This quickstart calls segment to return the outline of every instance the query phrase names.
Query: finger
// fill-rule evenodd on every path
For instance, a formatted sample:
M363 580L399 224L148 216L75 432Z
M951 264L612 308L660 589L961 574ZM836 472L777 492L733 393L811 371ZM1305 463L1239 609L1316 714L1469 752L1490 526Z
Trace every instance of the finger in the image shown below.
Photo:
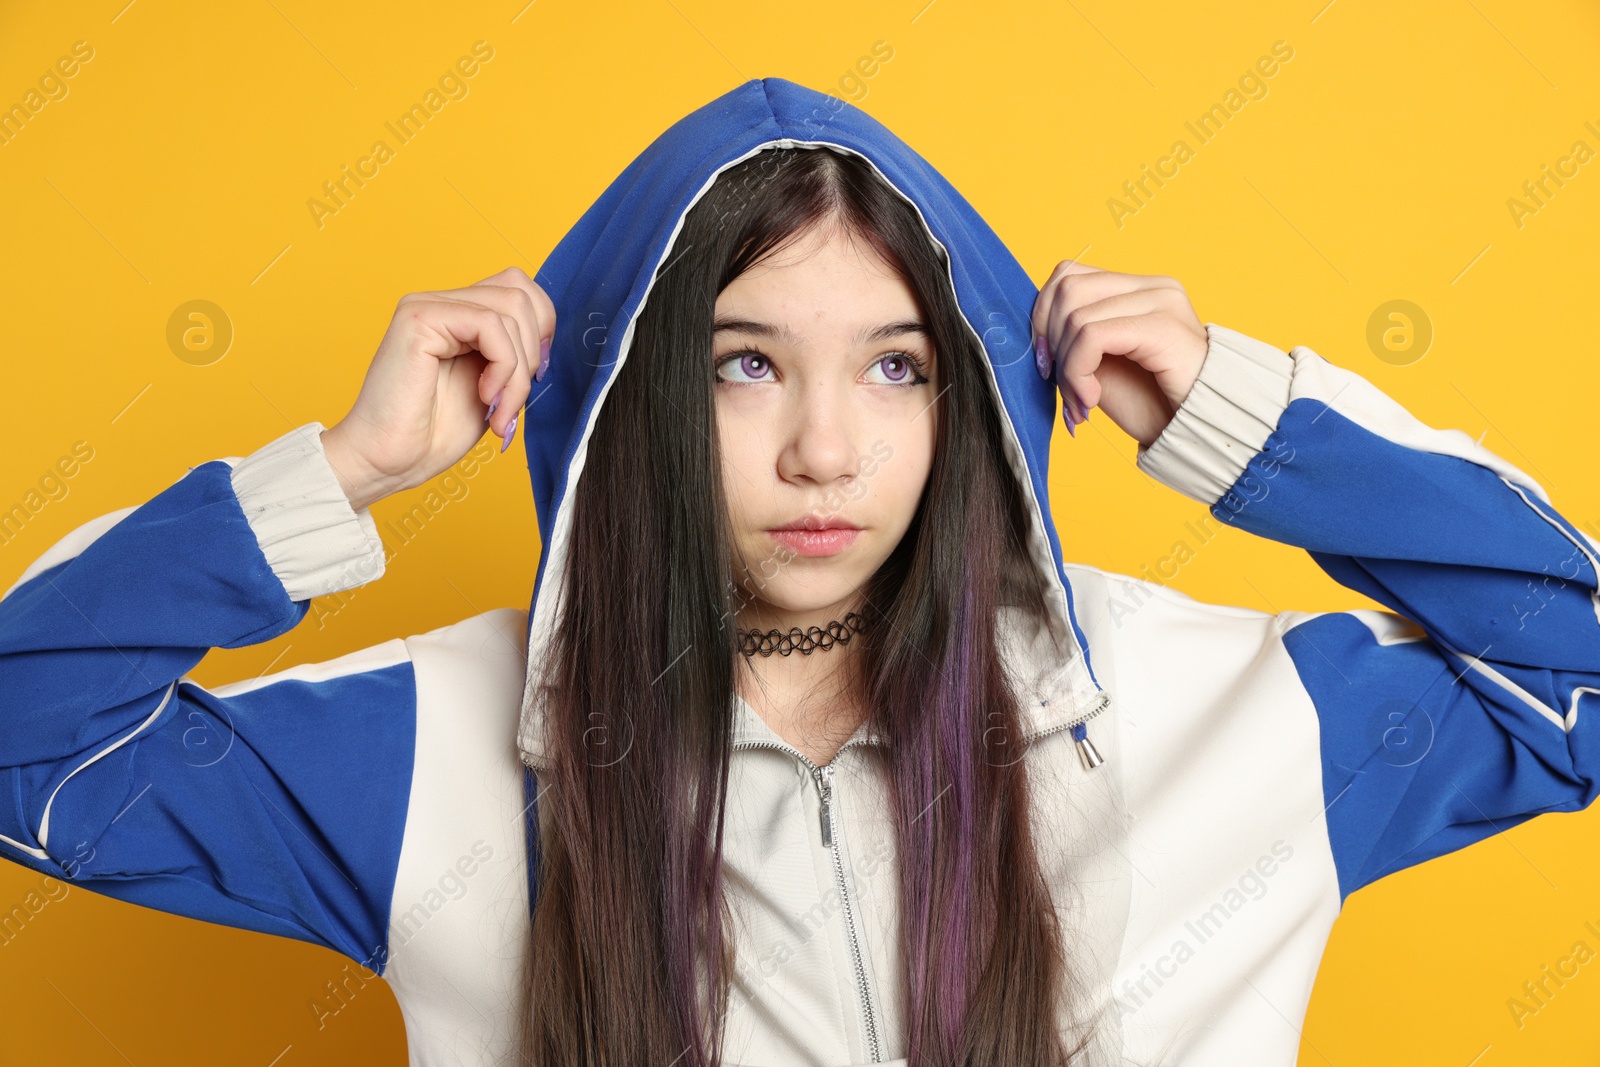
M1117 278L1136 283L1141 287L1157 287L1177 285L1177 280L1169 276L1135 274L1137 273L1111 271L1074 260L1066 260L1057 265L1050 276L1041 288L1057 283L1063 278L1070 276L1105 275L1111 278Z
M1043 338L1043 344L1037 346L1036 355L1041 376L1050 379L1055 361L1067 342L1061 335L1061 324L1074 309L1121 293L1170 290L1183 295L1182 285L1169 276L1132 274L1106 271L1070 261L1059 264L1039 293L1032 316L1035 338Z
M1040 307L1035 316L1036 328L1048 331L1051 325L1076 308L1119 294L1137 292L1157 292L1182 294L1182 287L1175 279L1165 276L1148 276L1104 271L1082 272L1073 271L1055 276L1041 292ZM1053 333L1048 337L1054 347L1060 347L1062 340Z
M531 375L537 364L537 336L533 328L526 295L522 290L513 287L481 285L452 290L434 291L417 294L434 299L490 308L503 317L508 334L512 337L518 356ZM510 399L502 397L502 403Z
M462 291L468 298L487 301L509 319L514 328L530 379L540 363L538 326L532 300L526 289L513 285L477 285Z
M1042 288L1056 282L1062 277L1070 275L1084 274L1107 273L1104 269L1074 259L1061 261L1054 269Z
M1058 379L1073 390L1086 409L1097 406L1101 397L1101 386L1095 372L1107 354L1122 355L1138 363L1141 357L1167 348L1184 327L1170 316L1159 312L1102 319L1083 325L1061 358Z
M521 368L490 399L485 418L498 435L507 439L519 412L526 404L540 360L535 304L527 289L520 285L480 284L459 289L443 291L432 295L469 306L486 306L499 313L505 321L507 331L513 338ZM492 277L507 281L527 277L516 267ZM501 408L512 414L499 416Z
M548 364L550 347L553 340L556 321L556 308L548 295L522 268L511 266L483 282L519 289L527 295L529 303L520 307L520 313L527 318L534 341L529 347L530 364L536 380L542 380Z
M490 362L478 379L478 396L486 407L497 394L505 391L489 425L502 437L528 393L528 373L504 316L494 309L479 304L450 300L429 300L421 303L418 309L420 323L441 339L435 346L423 345L423 350L439 358L449 358L475 351Z
M1041 376L1048 379L1050 375L1051 354L1047 334L1047 325L1052 308L1057 300L1057 285L1064 276L1104 273L1101 269L1072 260L1060 262L1041 286L1032 311L1031 321L1036 359Z
M1142 289L1127 290L1127 277L1104 272L1092 274L1069 275L1056 286L1058 297L1050 306L1043 328L1048 352L1052 353L1051 378L1061 391L1066 409L1068 428L1087 419L1089 410L1098 403L1100 388L1092 379L1099 364L1078 368L1069 367L1066 358L1078 330L1089 322L1131 314L1141 314L1153 309L1152 290ZM1099 299L1088 301L1095 293L1106 293ZM1080 379L1074 382L1073 373Z
M528 285L532 282L521 269L513 266L505 269L471 286L457 291L466 299L478 299L477 294L496 294L496 308L517 319L517 331L528 360L530 374L537 370L540 362L538 329Z
M1086 324L1111 318L1121 318L1148 314L1164 310L1177 310L1179 305L1187 307L1187 301L1178 291L1170 288L1157 288L1114 293L1091 303L1082 304L1067 311L1067 302L1058 304L1052 316L1048 334L1052 351L1065 352L1070 348L1079 330Z

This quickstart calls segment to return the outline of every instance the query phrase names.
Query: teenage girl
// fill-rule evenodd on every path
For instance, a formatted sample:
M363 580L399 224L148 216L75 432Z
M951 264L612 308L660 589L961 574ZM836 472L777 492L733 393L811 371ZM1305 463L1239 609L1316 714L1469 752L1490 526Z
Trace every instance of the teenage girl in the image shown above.
M0 757L12 802L0 809L0 854L122 900L329 946L391 982L404 1014L413 1064L1291 1064L1318 960L1344 897L1379 877L1547 812L1584 808L1595 796L1594 694L1600 694L1596 550L1531 478L1460 432L1427 428L1364 379L1303 347L1286 350L1200 319L1177 281L1064 262L1037 288L973 208L923 159L869 116L787 80L752 80L682 119L638 156L530 277L514 267L468 287L403 296L347 416L298 428L242 457L199 463L146 503L89 521L38 558L0 602ZM269 641L299 624L313 599L376 579L386 559L369 507L476 457L485 426L508 446L521 426L539 518L540 567L530 611L506 607L338 658L209 689L186 677L208 649ZM1156 583L1063 561L1046 487L1057 395L1069 431L1096 412L1136 440L1139 470L1208 506L1206 519L1299 546L1343 584L1385 606L1319 614L1205 605ZM522 551L528 531L498 531L484 542ZM1115 509L1067 500L1105 523Z

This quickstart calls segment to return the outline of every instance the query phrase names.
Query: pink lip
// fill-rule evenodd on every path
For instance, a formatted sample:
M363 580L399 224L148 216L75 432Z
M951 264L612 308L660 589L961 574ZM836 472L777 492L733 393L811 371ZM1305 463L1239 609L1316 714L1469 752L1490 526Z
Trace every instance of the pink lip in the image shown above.
M820 557L833 555L842 551L854 541L861 531L855 528L832 527L818 530L798 529L773 529L768 531L773 538L793 549L798 555L808 557Z

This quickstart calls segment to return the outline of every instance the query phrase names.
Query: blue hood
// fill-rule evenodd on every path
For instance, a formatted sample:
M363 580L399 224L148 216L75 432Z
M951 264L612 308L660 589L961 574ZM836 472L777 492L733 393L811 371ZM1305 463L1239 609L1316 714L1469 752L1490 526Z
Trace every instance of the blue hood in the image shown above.
M528 627L529 670L540 663L557 597L548 576L559 582L571 518L568 500L581 471L592 424L630 346L635 318L641 311L659 266L666 262L685 215L720 172L765 148L825 146L863 156L896 189L914 204L932 235L948 252L953 287L966 322L980 338L992 369L995 394L1004 409L1008 459L1034 515L1028 553L1047 581L1052 612L1075 647L1058 649L1062 660L1079 660L1096 691L1101 688L1088 663L1087 642L1077 623L1047 492L1049 449L1056 411L1054 387L1039 377L1032 357L1031 313L1038 289L1016 259L968 202L925 160L874 118L834 97L781 78L752 79L686 115L661 134L617 177L556 246L534 277L556 305L557 322L547 374L528 400L523 432L542 545ZM530 700L525 698L522 746L525 755L539 742L530 729Z

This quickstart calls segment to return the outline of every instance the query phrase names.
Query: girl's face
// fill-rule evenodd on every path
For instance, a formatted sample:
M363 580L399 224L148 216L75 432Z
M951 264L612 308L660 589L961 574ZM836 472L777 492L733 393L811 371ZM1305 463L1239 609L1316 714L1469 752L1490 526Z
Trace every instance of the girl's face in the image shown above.
M815 228L729 284L716 299L713 356L717 370L716 411L736 562L734 602L747 625L824 625L853 607L855 594L894 550L912 520L931 469L941 386L936 354L911 289L869 246L828 228Z

